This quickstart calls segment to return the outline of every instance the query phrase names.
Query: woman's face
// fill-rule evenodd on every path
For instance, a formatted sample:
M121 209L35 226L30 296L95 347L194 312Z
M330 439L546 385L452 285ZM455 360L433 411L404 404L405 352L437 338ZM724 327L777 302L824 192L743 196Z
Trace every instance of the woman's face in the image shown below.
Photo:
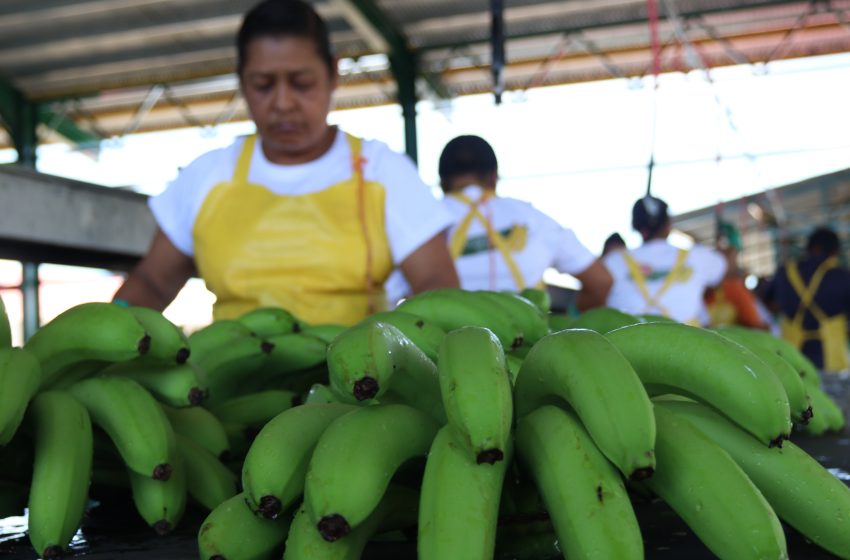
M326 120L331 105L331 95L336 86L336 74L330 72L311 39L302 37L278 37L262 36L247 43L240 79L243 95L262 141L264 153L270 161L282 164L302 163L314 160L323 154L333 143L334 135Z

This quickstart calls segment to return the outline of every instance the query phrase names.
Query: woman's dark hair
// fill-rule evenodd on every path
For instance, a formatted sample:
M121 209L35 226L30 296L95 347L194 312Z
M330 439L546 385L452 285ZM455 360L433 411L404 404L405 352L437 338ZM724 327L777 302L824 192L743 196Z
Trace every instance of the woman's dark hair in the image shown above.
M829 255L838 254L840 247L840 241L837 234L832 229L825 227L819 227L812 232L807 241L807 252L811 253L819 251L824 255Z
M636 202L633 207L632 214L632 226L636 231L640 232L644 235L648 235L647 239L652 238L666 226L669 220L668 211L668 206L663 200L647 195Z
M327 27L324 21L308 2L300 0L264 0L251 9L245 16L237 36L237 73L241 75L245 60L248 45L252 40L263 37L278 37L293 36L306 38L312 40L318 52L331 74L335 73L334 61Z
M453 179L459 176L470 174L481 176L497 171L498 165L494 150L488 142L479 136L471 135L461 135L448 142L440 155L438 167L442 187L445 192Z

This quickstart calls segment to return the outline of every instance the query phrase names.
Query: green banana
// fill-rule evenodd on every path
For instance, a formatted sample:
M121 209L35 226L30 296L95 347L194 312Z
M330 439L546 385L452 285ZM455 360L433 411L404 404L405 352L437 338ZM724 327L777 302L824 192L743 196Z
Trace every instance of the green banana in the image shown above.
M650 394L675 393L684 394L711 405L752 433L766 445L779 446L790 436L791 420L788 399L782 384L768 367L749 350L711 331L682 324L658 322L627 326L608 333L607 337L632 365Z
M318 338L328 344L338 335L342 332L346 330L349 326L328 323L328 324L307 325L302 326L301 333Z
M426 414L409 406L389 404L359 408L336 419L321 435L311 458L305 481L304 500L323 538L329 542L343 537L365 520L380 501L392 476L404 461L426 454L438 429L437 423Z
M0 297L0 348L7 348L12 346L11 326L2 297Z
M842 558L850 558L850 489L802 449L788 441L780 448L769 448L718 413L699 403L664 401L655 404L680 415L720 446L734 459L762 493L778 516L815 544Z
M570 324L569 328L576 329L580 328L593 330L601 334L605 334L619 328L640 323L641 319L633 315L608 307L599 307L588 310L582 313Z
M294 400L298 397L295 392L284 390L266 390L259 392L241 395L208 407L219 419L223 424L238 424L259 429L278 414L294 406Z
M327 343L319 337L303 333L288 333L269 337L265 340L274 346L262 367L252 375L251 383L260 386L273 384L290 376L294 373L324 365L327 349Z
M255 336L251 329L241 322L235 319L220 319L191 333L188 337L191 359L196 362L202 361L208 353L221 347L230 344L232 341L250 336Z
M289 507L303 492L305 479L309 462L320 436L332 422L344 414L355 410L355 406L338 403L329 403L299 406L283 412L268 422L259 432L247 453L242 468L242 484L247 502L252 510L267 518L276 518Z
M261 370L275 346L265 340L252 336L247 336L231 340L227 344L211 350L195 363L206 375L208 392L207 399L207 405L214 405L241 393L241 387L256 373Z
M379 322L391 325L397 328L431 360L436 362L439 350L439 346L445 336L446 331L431 321L404 311L395 310L375 313L360 322Z
M812 386L821 387L821 382L820 375L817 369L811 361L799 350L792 344L783 338L775 336L766 332L756 331L751 331L756 336L760 336L763 344L773 349L777 354L788 362L797 372L806 386ZM745 329L742 327L727 327L727 329Z
M521 346L524 340L523 333L518 330L501 308L497 307L474 292L455 288L442 288L421 293L407 299L398 306L397 310L417 315L432 322L447 332L463 326L480 326L489 328L497 335L506 351Z
M631 365L602 334L586 329L569 329L545 336L533 348L523 362L514 387L515 403L515 416L520 417L533 411L553 396L566 400L581 419L599 449L629 478L640 479L651 475L654 465L655 421L649 397Z
M546 560L563 559L561 545L556 535L551 532L537 534L516 536L512 535L503 535L498 539L495 560Z
M188 338L182 330L168 319L160 312L150 308L138 306L129 306L129 310L151 338L150 348L145 358L154 361L160 361L171 364L184 364L190 355Z
M483 290L479 290L474 293L503 311L523 334L523 345L530 347L540 339L550 333L547 317L535 304L516 293Z
M354 529L343 539L331 542L325 541L316 530L310 513L304 503L297 511L290 527L283 558L287 560L359 560L368 541L379 531L385 531L394 526L413 526L416 522L416 509L419 497L417 492L401 486L391 485L376 508L358 527Z
M127 308L112 303L90 302L75 306L65 311L37 330L27 342L24 347L35 356L42 365L42 388L50 388L62 375L64 371L81 362L89 361L116 362L125 361L144 355L149 351L151 340L144 328Z
M126 362L119 362L108 366L100 371L99 375L118 375L134 380L147 389L158 400L175 407L195 406L200 404L207 398L206 374L197 366L191 362L175 365L165 365L154 363L144 360L131 360Z
M247 312L240 316L237 320L249 328L257 337L266 338L278 335L297 333L301 331L301 323L292 313L285 309L278 307L260 307Z
M809 386L807 390L812 402L814 413L812 420L821 419L817 424L823 426L813 426L810 431L806 425L806 430L815 435L820 435L827 431L840 431L845 427L846 421L844 412L831 396L816 386Z
M54 391L44 391L33 399L29 412L34 424L35 455L28 504L29 511L28 522L29 538L36 552L44 558L55 558L62 555L80 525L88 495L92 464L92 429L90 417L86 409L67 393Z
M431 415L441 423L445 421L437 369L432 361L396 327L380 322L367 322L352 327L340 335L328 346L327 357L330 385L335 392L348 402L359 402L374 399L379 400L391 388L397 397Z
M266 560L280 557L289 529L291 518L287 515L275 520L266 519L256 516L245 503L244 495L240 493L220 504L210 512L201 525L198 535L199 552L201 560Z
M830 424L827 411L825 409L827 405L822 401L825 395L820 389L814 388L814 390L809 389L809 396L814 410L813 415L806 424L801 426L803 432L815 436L821 436L830 431Z
M749 350L765 363L773 372L779 380L786 392L793 421L802 424L806 424L812 416L812 408L802 379L794 368L765 342L765 337L774 338L769 333L736 327L725 327L714 331L732 341L742 345Z
M528 287L521 290L518 295L530 301L538 307L542 313L549 315L551 309L551 297L547 289L541 288L532 288Z
M524 362L524 358L511 354L505 354L506 363L510 377L511 386L514 386L521 367L523 362Z
M765 498L743 471L727 453L684 418L663 407L655 406L657 431L656 444L657 467L654 476L642 483L665 501L687 524L712 553L722 559L757 558L788 559L785 538L781 524Z
M550 332L557 332L571 327L576 318L568 315L554 314L550 314L548 318L548 323Z
M85 378L66 389L86 407L94 423L100 426L109 436L127 466L138 474L161 481L168 480L173 468L172 462L175 454L174 430L160 406L147 390L133 380L117 376Z
M464 442L465 437L451 423L440 429L430 447L421 486L418 527L418 559L423 560L438 560L452 558L471 560L491 560L494 554L500 501L505 474L512 452L510 439L503 448L506 459L493 464L481 464L473 459L467 451Z
M678 322L669 317L661 315L653 314L640 314L635 316L645 323L656 322L675 323Z
M39 362L32 354L22 348L2 347L0 351L0 446L6 445L16 433L23 419L27 406L39 387L41 380L41 371Z
M304 398L303 404L318 404L342 402L339 396L334 393L329 385L319 383L315 383L310 388Z
M225 428L220 420L210 411L202 407L175 408L160 402L160 405L175 433L193 440L222 461L228 460L230 456L230 446Z
M165 535L171 532L183 516L187 498L187 475L182 455L175 449L171 463L172 470L168 480L156 480L148 476L142 475L129 468L128 471L133 501L138 512L148 525L152 527L158 535Z
M518 420L516 432L516 450L521 462L532 476L548 510L565 558L602 559L615 559L622 560L643 558L643 542L633 508L620 476L598 449L578 419L569 412L552 405L545 405Z
M460 439L478 463L493 463L502 460L510 439L513 414L513 402L512 387L502 346L497 337L488 328L470 326L450 331L445 337L440 347L438 370L442 400L449 423L457 429Z
M186 484L188 495L203 507L212 511L217 506L238 493L238 481L236 475L231 471L215 456L191 438L176 433L176 439L178 447L186 472Z

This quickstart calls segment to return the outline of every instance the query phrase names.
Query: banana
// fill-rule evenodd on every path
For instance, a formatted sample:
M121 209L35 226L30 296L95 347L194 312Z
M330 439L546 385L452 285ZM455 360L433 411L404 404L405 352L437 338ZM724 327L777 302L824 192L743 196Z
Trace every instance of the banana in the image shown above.
M190 355L189 343L184 331L169 320L160 312L150 308L138 306L129 306L129 311L143 327L151 339L150 348L145 358L154 361L160 361L171 364L184 364Z
M254 515L245 502L244 495L240 493L220 504L210 512L201 525L198 535L199 552L201 560L266 560L281 557L291 521L290 516L283 516L275 520L266 519Z
M231 340L226 344L211 350L195 362L206 375L208 392L207 399L207 405L213 405L219 403L241 393L241 386L263 367L275 346L265 340L252 336L246 336Z
M662 315L652 314L640 314L635 316L642 322L647 323L654 322L677 323L674 319Z
M91 302L78 305L65 311L37 330L27 342L24 347L35 356L42 365L42 388L49 388L62 376L63 371L76 364L87 361L117 362L129 360L144 355L149 351L151 340L144 328L127 308L111 303Z
M608 307L597 307L581 313L568 327L574 329L581 328L593 330L601 334L606 334L609 332L622 327L641 323L641 319L633 315Z
M550 333L547 317L535 304L516 293L483 290L479 290L474 293L499 308L505 313L523 334L523 345L530 347L540 339Z
M247 312L240 316L237 320L248 327L257 337L266 338L278 335L296 333L300 332L302 324L292 313L285 309L278 307L260 307Z
M793 421L802 424L806 424L812 416L812 409L802 379L794 368L765 342L765 337L772 338L768 333L737 327L725 327L713 331L743 346L749 350L765 363L773 372L779 380L786 392Z
M252 375L251 383L260 386L272 384L285 379L295 373L324 365L327 349L327 343L319 337L303 333L288 333L269 337L265 340L274 346L262 367Z
M821 387L821 380L817 369L811 361L791 343L784 339L765 332L749 330L751 335L760 337L762 343L772 349L795 369L807 387L812 386ZM726 327L726 330L737 329L743 329L743 327Z
M500 501L505 474L512 450L510 439L503 448L506 459L493 464L482 464L471 457L464 444L465 437L451 424L442 427L435 437L428 453L421 489L418 529L418 559L423 560L439 560L453 558L469 560L491 560L494 554Z
M746 349L711 331L682 324L658 322L627 326L608 333L607 337L632 365L650 394L677 393L692 397L716 408L750 432L766 445L779 446L789 437L791 428L790 410L786 393L778 379L763 362Z
M397 398L430 414L442 424L445 420L437 368L431 360L397 328L385 323L368 321L352 327L339 336L328 346L327 363L332 390L348 402L359 402L375 399L379 401L388 390L392 389Z
M396 310L414 314L432 322L447 332L463 326L480 326L489 328L497 335L506 351L523 345L523 333L518 330L501 308L497 307L474 292L453 288L443 288L428 291L407 299L398 306Z
M632 366L603 335L587 329L569 329L545 336L531 350L521 366L514 389L515 401L515 416L520 417L531 412L554 396L565 399L575 411L604 455L621 470L627 478L640 479L651 475L654 465L655 421L650 400Z
M409 406L388 404L359 408L336 419L321 435L311 458L305 482L304 500L321 535L326 541L333 541L343 537L365 520L381 500L392 476L404 461L426 454L438 429L437 423L426 414Z
M2 297L0 297L0 348L7 348L12 346L11 327Z
M186 472L186 488L189 496L203 507L211 511L220 504L238 493L238 481L236 475L232 472L214 455L190 438L176 433L176 439L178 447Z
M312 516L303 503L295 515L289 530L283 560L359 560L368 541L379 531L386 531L393 527L407 527L415 525L418 493L402 486L393 485L388 488L380 503L361 525L351 531L345 538L332 542L325 541L317 531L312 521Z
M532 476L548 510L565 558L602 559L615 559L622 560L643 558L643 541L631 502L619 474L598 449L578 419L571 413L551 405L545 405L518 420L516 432L516 450L521 462Z
M191 362L175 365L165 365L154 363L144 360L131 360L126 362L119 362L108 366L100 371L99 375L117 375L134 380L147 389L158 400L175 407L183 407L200 405L206 398L207 394L206 374L197 366Z
M518 295L530 301L535 305L546 315L550 314L551 308L551 297L547 289L541 288L525 288L520 291Z
M229 344L235 340L250 336L255 336L251 329L241 322L235 319L221 319L191 333L188 337L191 360L198 362L202 361L209 352Z
M349 327L343 325L327 323L329 324L304 325L301 329L301 333L318 338L328 344L338 335Z
M506 363L510 377L511 386L514 386L521 367L524 360L524 358L511 354L505 354Z
M380 322L394 326L400 331L430 359L436 363L439 350L439 346L447 332L431 321L404 311L393 310L375 313L360 322Z
M171 465L172 469L171 474L167 480L156 480L148 476L142 475L129 468L128 471L133 501L138 512L148 525L152 527L157 534L162 536L171 532L183 516L187 498L187 475L182 455L174 449Z
M210 411L217 416L223 424L238 424L259 429L278 414L294 406L294 401L297 397L296 393L284 390L268 390L238 396L215 405L209 406Z
M342 402L340 398L332 390L329 385L318 383L311 386L304 399L304 404L321 404Z
M573 322L574 322L576 318L568 315L550 314L547 321L549 326L550 332L557 332L572 327Z
M512 535L500 535L494 560L546 560L563 559L561 545L556 535L550 531L537 534L516 536Z
M331 423L342 415L355 410L355 406L338 403L329 403L299 406L283 412L268 422L259 432L247 453L242 468L242 484L247 502L252 510L267 518L276 518L290 506L303 492L305 479L309 462L319 438Z
M0 446L6 445L16 433L22 421L27 407L39 387L41 380L41 371L39 362L32 354L22 348L2 347L0 351Z
M788 559L784 532L778 518L764 497L744 472L726 452L685 419L664 407L655 406L657 431L656 444L657 467L654 476L642 482L652 491L666 502L686 523L713 554L722 559L756 558L769 559Z
M809 386L807 390L812 402L814 413L813 421L820 419L815 426L811 426L811 431L806 425L806 431L815 435L820 435L827 431L842 431L846 423L844 412L840 406L835 402L831 396L818 387L813 386Z
M449 423L457 429L461 441L478 463L494 463L503 459L510 439L513 414L513 398L511 381L501 344L498 339L489 329L471 326L450 331L445 337L440 347L438 371L442 400Z
M88 495L92 464L92 428L89 413L71 396L64 392L44 391L33 399L29 412L34 425L35 454L28 503L29 512L28 521L29 538L36 552L44 558L55 558L62 555L80 525Z
M656 407L662 407L680 415L720 446L734 459L761 492L779 517L817 545L841 558L850 558L850 489L806 452L789 441L780 448L769 448L718 413L699 403L664 401L656 403Z
M109 436L127 466L138 474L161 481L168 480L172 470L175 453L174 432L168 419L158 403L147 390L133 380L117 376L85 378L66 389L86 407L94 423L100 426Z
M175 408L160 402L160 405L175 433L193 440L220 460L225 462L230 456L230 447L227 434L221 421L210 411L202 407Z

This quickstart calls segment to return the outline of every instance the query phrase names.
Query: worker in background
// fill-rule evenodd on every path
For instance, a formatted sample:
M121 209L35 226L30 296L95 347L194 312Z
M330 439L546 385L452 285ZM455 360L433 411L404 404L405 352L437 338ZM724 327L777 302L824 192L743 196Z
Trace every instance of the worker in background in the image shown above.
M738 257L742 248L741 236L737 229L732 224L722 221L718 221L716 247L726 259L727 267L726 273L720 285L715 288L709 288L706 292L705 300L708 317L708 326L715 327L736 325L760 329L768 329L767 324L759 311L755 294L745 286L745 276L738 263Z
M496 154L488 142L479 136L463 135L452 139L444 148L439 159L440 184L445 194L443 205L454 219L449 234L449 248L463 289L474 290L518 291L528 287L542 287L544 271L550 267L575 277L582 283L577 297L576 306L580 311L604 305L611 283L610 274L586 247L580 243L573 231L562 226L552 218L525 201L497 196L498 164ZM405 296L405 289L397 277L392 279L390 291L397 296Z
M604 257L610 253L614 251L621 251L627 248L626 244L624 240L619 234L615 232L608 237L604 242L601 256Z
M817 229L809 236L804 257L798 262L789 260L777 270L772 286L772 299L780 318L781 335L798 348L819 368L827 372L843 372L848 370L848 317L850 313L850 270L839 266L840 243L837 234L831 229L823 227Z
M703 299L706 288L718 285L722 281L727 267L725 258L713 248L695 245L690 250L676 247L666 241L672 227L667 204L658 198L647 196L634 203L632 214L632 227L643 237L643 245L631 251L616 251L608 254L603 260L613 277L614 283L607 301L608 306L634 315L647 314L663 315L684 323L701 324L700 317L703 312Z
M328 124L327 119L339 75L325 23L308 2L266 0L247 12L237 36L237 72L240 88L256 128L256 134L236 140L233 145L204 154L182 171L163 193L149 200L158 228L148 252L115 295L116 299L161 310L170 303L188 279L197 273L216 296L214 318L233 318L259 306L283 306L306 322L352 324L385 304L381 286L395 267L400 270L415 293L438 287L457 287L458 281L444 235L452 219L420 178L412 161L377 141L364 141Z

